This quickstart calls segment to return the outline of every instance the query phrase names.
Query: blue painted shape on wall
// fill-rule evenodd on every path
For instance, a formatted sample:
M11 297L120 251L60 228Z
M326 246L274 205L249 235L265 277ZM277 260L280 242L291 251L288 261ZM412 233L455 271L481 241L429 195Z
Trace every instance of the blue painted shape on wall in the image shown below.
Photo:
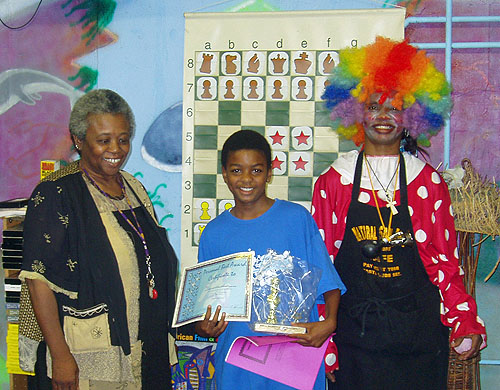
M154 167L167 172L180 172L182 168L182 102L178 102L168 108L159 115L148 129L143 139L141 150L141 155L146 162Z

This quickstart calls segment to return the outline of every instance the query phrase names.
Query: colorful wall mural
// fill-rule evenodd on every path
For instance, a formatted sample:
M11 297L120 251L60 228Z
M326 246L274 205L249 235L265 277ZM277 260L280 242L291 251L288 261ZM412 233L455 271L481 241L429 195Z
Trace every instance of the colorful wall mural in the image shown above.
M66 128L72 104L83 92L96 88L113 88L128 100L136 115L137 129L130 156L125 168L144 183L153 201L161 224L168 229L170 238L178 254L180 238L181 138L182 87L184 12L223 12L310 10L348 8L379 8L397 5L406 7L409 16L444 16L445 0L252 0L214 1L192 0L174 1L140 0L0 0L0 201L20 197L27 197L39 179L39 161L43 159L71 160L76 157ZM451 167L468 157L481 174L500 178L500 138L497 133L500 123L499 61L500 49L454 49L452 64L455 108L451 120ZM500 278L497 273L487 284L479 283L477 295L481 314L488 326L490 347L483 353L483 359L500 359L497 303L500 290ZM460 23L453 26L453 40L458 41L500 41L500 23ZM453 0L453 15L500 15L500 0ZM445 37L444 25L440 24L409 25L405 33L411 42L442 42ZM5 371L5 307L2 294L0 301L0 389L8 389L8 377ZM487 275L500 253L499 244L490 242L482 250L478 280ZM433 140L429 150L431 163L436 167L443 159L443 136L438 134ZM493 389L500 374L500 367L481 367L484 376L482 389ZM439 67L443 67L444 56L441 50L432 50ZM194 363L184 359L183 368L178 376L187 375L187 370Z

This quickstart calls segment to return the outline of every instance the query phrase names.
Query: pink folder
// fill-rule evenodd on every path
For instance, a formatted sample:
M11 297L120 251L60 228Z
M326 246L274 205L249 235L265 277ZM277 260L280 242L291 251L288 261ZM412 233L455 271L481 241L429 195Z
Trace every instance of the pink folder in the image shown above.
M279 335L277 336L265 336L239 337L235 339L226 357L225 361L241 368L255 373L295 388L302 390L309 390L313 388L328 342L328 338L321 347L317 348L311 347L305 347L297 343L293 343L289 337Z

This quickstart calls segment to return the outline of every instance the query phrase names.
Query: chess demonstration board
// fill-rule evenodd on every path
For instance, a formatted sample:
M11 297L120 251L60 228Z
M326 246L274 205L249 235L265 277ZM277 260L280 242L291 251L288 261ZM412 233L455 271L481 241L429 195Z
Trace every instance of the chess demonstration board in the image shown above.
M181 251L183 267L196 263L197 247L202 232L207 223L234 204L232 196L222 178L220 162L220 151L225 140L233 133L241 129L252 129L264 135L271 145L273 178L268 187L268 196L294 201L310 208L314 180L335 160L338 154L352 149L354 144L339 139L329 126L329 118L321 98L331 70L340 61L336 49L373 42L375 35L383 35L397 39L403 39L404 11L397 9L393 10L231 14L186 14L183 125L183 175Z

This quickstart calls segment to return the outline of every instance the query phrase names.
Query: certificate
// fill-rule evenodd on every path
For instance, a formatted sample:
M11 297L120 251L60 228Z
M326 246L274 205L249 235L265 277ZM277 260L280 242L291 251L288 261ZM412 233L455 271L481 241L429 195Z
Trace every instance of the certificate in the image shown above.
M211 260L184 269L181 279L180 289L177 297L176 306L174 314L173 327L177 327L203 319L208 305L212 305L212 314L219 304L222 312L226 312L226 321L250 321L252 292L252 276L254 251L236 253Z

